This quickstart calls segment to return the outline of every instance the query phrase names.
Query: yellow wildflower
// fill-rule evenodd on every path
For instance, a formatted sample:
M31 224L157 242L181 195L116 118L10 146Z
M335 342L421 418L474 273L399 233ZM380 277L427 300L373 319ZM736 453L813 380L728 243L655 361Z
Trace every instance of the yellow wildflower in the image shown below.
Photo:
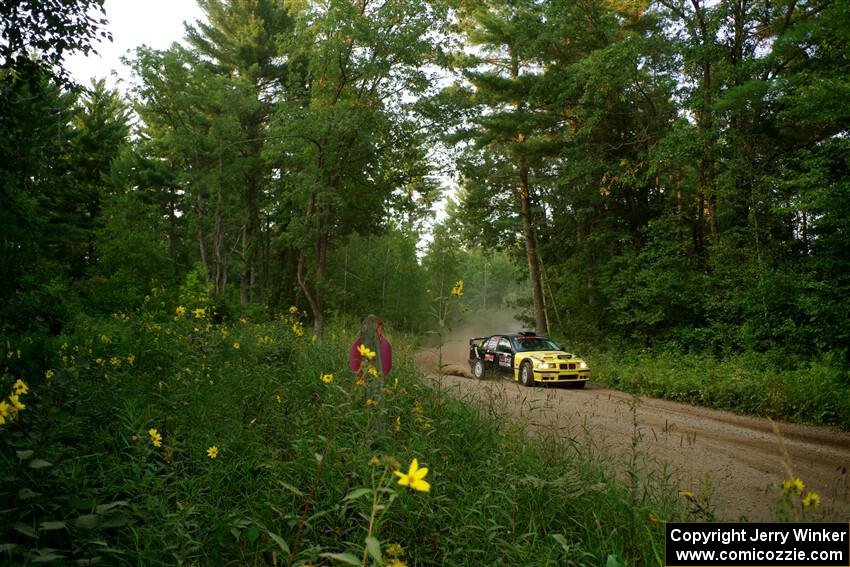
M376 368L372 367L369 367L368 372L369 375L373 377L377 377L378 376L378 372Z
M430 484L426 481L424 479L428 472L428 468L420 468L418 465L418 461L415 457L410 465L407 473L403 473L399 471L395 471L394 474L399 477L398 485L407 486L417 491L430 492Z
M111 356L110 363L111 365L116 367L121 365L121 360L117 357L113 356L112 358Z
M397 558L405 556L405 551L400 544L395 543L387 546L385 552L388 556Z
M463 280L459 280L451 290L451 295L458 298L462 296L464 292L464 284Z
M0 425L5 424L6 419L10 417L10 408L8 404L4 401L0 400Z
M376 353L368 348L368 347L361 343L358 347L358 350L361 356L366 358L369 360L375 359Z
M784 494L800 495L805 488L805 486L802 480L798 478L794 478L790 479L786 479L782 485L782 489Z
M240 343L238 342L234 342L233 344L233 348L237 350L241 349L240 348Z
M245 317L241 317L239 320L240 324L244 325L248 323L248 321Z
M197 308L193 310L194 317L199 319L203 319L205 316L205 309L203 308Z
M282 398L279 394L275 396L275 399L278 404L281 404L282 402Z
M388 567L407 567L405 563L396 558L393 558L390 562L386 564L387 566Z
M376 456L372 456L369 461L369 464L373 466L380 464L380 459Z
M401 420L400 416L396 416L395 425L395 430L396 432L400 432L401 426Z
M14 410L22 410L26 408L26 405L20 402L18 395L10 395L9 398L10 401Z
M127 359L128 364L133 365L135 360L135 356L132 354L128 354Z
M101 335L100 340L103 343L110 343L111 341L110 337L106 335Z
M17 395L28 394L28 388L26 384L20 379L18 379L13 386L14 393ZM48 370L49 375L48 378L52 375L52 371Z
M821 501L820 497L817 493L809 491L803 498L801 502L804 508L814 507L818 507Z
M176 320L180 319L184 316L186 312L186 308L182 306L178 306L175 311L174 319Z
M151 442L154 447L160 447L162 443L162 437L155 428L151 428L148 432Z
M365 386L365 380L362 378L358 378L356 382L356 385L361 386Z
M295 335L299 337L303 336L304 334L303 325L299 322L295 322L292 326L292 330Z
M288 311L289 311L290 314L294 314L298 313L298 307L296 306L291 306Z
M102 366L104 364L104 360L102 357L98 357L95 361L97 364Z
M214 459L216 458L218 454L218 450L217 446L212 446L207 449L207 455L210 459Z
M368 407L373 406L377 406L377 401L373 399L367 399L366 402L366 406Z
M327 384L328 384L332 383L334 378L332 374L328 373L330 374L320 374L320 380Z

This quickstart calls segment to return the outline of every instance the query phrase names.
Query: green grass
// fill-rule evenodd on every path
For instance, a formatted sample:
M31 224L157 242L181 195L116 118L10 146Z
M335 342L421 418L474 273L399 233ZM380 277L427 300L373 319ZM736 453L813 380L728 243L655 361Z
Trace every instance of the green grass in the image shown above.
M321 344L293 334L292 322L215 324L188 315L174 321L173 308L157 304L122 318L78 321L73 334L56 338L49 364L54 377L22 376L31 388L19 420L0 427L3 508L0 532L0 562L15 564L45 562L116 565L319 565L344 560L361 565L372 518L371 545L365 565L391 564L386 546L401 544L406 565L662 565L663 520L692 519L666 478L650 480L616 470L604 456L586 454L581 445L552 437L526 438L521 427L499 417L487 418L423 380L413 364L413 346L396 336L396 361L378 407L367 405L367 389L357 385L345 362L351 334L333 327ZM396 485L393 462L406 470L413 457L429 469L430 492L418 492ZM154 447L147 432L154 427L162 436L162 447ZM333 372L334 382L325 385L318 376ZM220 449L216 460L205 455L211 445ZM10 385L17 376L8 368L4 378Z
M719 359L710 355L671 353L642 353L606 351L591 355L595 379L610 387L638 394L681 401L692 404L791 421L833 426L850 431L850 374L828 358L809 361L802 361L774 354L746 353Z

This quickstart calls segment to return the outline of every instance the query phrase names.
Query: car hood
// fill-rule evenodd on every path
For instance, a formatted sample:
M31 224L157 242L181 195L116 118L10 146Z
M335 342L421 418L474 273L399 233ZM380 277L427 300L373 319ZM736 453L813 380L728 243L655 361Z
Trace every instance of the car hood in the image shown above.
M569 361L582 361L581 358L573 354L562 351L525 351L525 352L516 353L518 357L538 359L547 362L555 362L560 360Z

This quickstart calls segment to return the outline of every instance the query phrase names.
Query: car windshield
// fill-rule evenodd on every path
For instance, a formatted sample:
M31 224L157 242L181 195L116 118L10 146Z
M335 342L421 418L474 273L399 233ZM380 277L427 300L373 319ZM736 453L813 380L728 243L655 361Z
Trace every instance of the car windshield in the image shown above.
M516 337L511 340L514 342L516 352L537 351L557 351L561 350L559 346L548 338L536 337Z

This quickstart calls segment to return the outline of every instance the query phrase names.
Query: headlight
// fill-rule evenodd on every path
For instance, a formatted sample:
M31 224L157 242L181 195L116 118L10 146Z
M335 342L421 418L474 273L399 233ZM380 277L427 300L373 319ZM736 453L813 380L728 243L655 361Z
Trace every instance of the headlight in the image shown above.
M537 366L541 369L548 369L550 365L549 364L544 362L540 362Z
M582 361L579 364L579 368L582 369L586 369L588 366L586 362Z

